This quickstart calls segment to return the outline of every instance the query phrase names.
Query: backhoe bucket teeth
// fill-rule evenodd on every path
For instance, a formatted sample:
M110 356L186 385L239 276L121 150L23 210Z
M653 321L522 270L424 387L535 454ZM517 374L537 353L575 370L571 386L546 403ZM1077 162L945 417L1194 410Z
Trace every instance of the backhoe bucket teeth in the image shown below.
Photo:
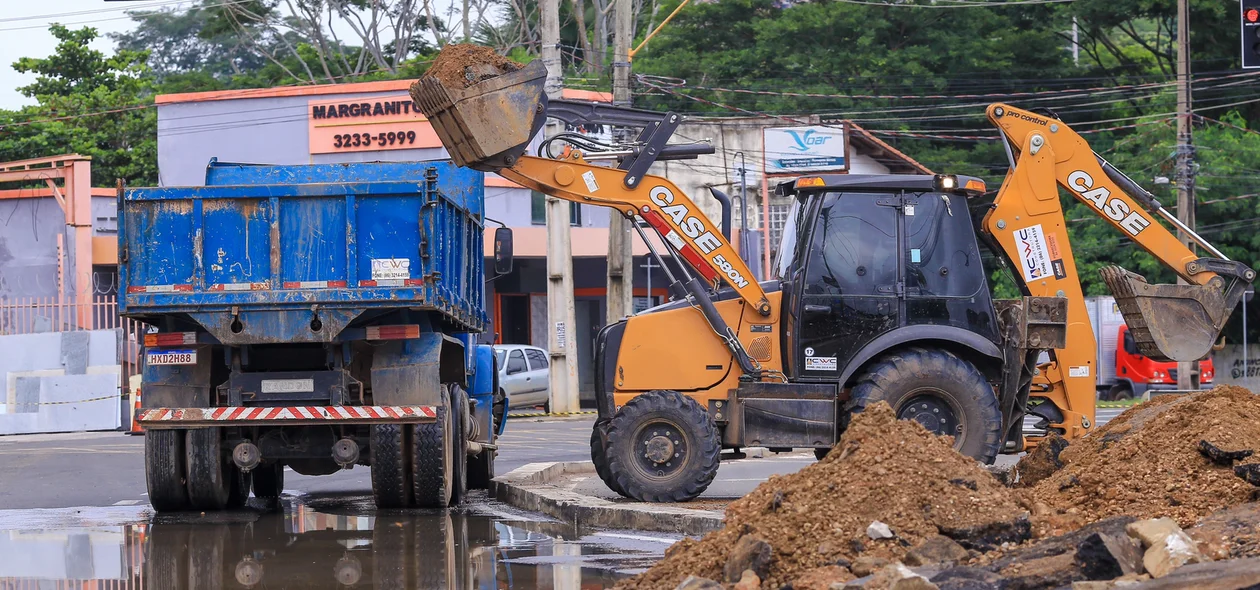
M1206 285L1179 285L1149 284L1144 277L1127 271L1119 266L1108 266L1099 270L1102 278L1112 292L1140 353L1156 361L1196 361L1207 356L1238 300L1231 289L1224 289L1224 279L1218 276Z
M478 78L488 73L495 76L465 88L447 87L435 77L424 77L412 84L410 93L420 111L429 118L439 138L450 154L455 164L479 170L493 172L512 165L525 151L530 140L545 120L546 106L544 91L546 69L540 59L516 71L478 72ZM495 67L490 65L480 65L481 70Z

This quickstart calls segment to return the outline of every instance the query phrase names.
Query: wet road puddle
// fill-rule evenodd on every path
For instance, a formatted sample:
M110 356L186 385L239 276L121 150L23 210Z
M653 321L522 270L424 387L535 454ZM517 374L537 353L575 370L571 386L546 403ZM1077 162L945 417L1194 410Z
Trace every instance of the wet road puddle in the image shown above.
M255 506L248 510L213 514L152 515L145 507L127 507L0 511L0 589L54 588L115 589L340 588L425 589L582 589L607 587L657 561L675 537L625 531L582 531L562 523L538 520L482 500L461 511L374 511L363 497L287 498L278 509Z

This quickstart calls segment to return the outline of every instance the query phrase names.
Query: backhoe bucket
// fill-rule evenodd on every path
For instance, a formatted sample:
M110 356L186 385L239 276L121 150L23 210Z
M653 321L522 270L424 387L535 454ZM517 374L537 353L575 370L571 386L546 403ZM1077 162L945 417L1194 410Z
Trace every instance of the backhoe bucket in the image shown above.
M1157 361L1196 361L1207 356L1245 288L1241 281L1234 281L1226 290L1224 278L1218 275L1206 285L1177 285L1149 284L1144 277L1127 271L1119 266L1107 266L1099 272L1111 291L1141 354Z
M529 141L545 120L546 105L544 91L546 68L540 59L516 71L473 72L475 78L494 76L465 88L451 88L432 76L421 78L411 86L410 93L420 111L429 118L439 138L457 165L492 172L511 166L525 151ZM480 69L495 68L491 65L481 65Z

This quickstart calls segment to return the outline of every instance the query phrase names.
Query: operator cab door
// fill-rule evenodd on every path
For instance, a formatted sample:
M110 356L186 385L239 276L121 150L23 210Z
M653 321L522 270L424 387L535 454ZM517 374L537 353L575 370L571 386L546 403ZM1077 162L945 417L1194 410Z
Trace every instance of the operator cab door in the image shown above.
M828 193L815 199L805 219L813 219L806 248L796 256L804 258L804 273L795 280L799 295L796 302L799 328L791 362L801 380L837 380L851 358L875 337L898 327L901 315L903 240L899 217L900 195L884 193Z

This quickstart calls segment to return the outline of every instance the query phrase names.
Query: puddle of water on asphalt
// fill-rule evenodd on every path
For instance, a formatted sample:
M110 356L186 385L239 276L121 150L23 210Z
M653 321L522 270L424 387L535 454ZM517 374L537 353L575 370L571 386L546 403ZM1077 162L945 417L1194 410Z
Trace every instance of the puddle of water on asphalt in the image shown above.
M574 527L560 523L531 521L497 513L419 512L375 513L339 500L309 504L288 500L280 511L249 510L214 514L156 515L138 512L127 522L106 518L87 519L64 529L54 518L50 528L24 528L38 523L11 510L0 523L18 521L24 530L0 530L0 588L215 589L241 588L522 589L582 589L607 587L658 560L672 539L610 531L579 535Z

